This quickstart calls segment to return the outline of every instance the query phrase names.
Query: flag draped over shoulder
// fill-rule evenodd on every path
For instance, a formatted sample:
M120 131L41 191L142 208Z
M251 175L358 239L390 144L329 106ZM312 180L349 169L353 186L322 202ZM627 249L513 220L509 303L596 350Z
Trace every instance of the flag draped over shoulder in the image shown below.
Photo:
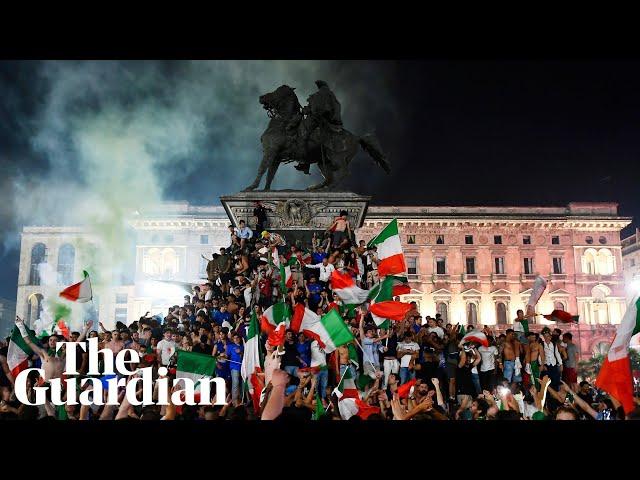
M378 273L380 277L397 274L403 274L406 270L406 265L402 249L398 228L397 219L393 219L382 231L381 233L369 242L368 247L376 246L378 259Z
M633 336L640 333L640 296L636 294L626 310L607 355L599 372L595 385L608 393L622 404L624 409L627 414L635 409L635 404L633 396L633 383L630 360L628 349Z
M92 289L90 280L89 275L86 271L83 271L84 276L84 280L68 287L59 293L59 296L75 302L79 302L81 303L90 301L92 298Z

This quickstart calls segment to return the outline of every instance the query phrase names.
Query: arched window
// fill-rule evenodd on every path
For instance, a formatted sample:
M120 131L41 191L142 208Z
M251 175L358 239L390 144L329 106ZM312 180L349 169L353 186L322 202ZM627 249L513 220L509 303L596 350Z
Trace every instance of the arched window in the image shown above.
M42 313L43 307L43 296L37 293L29 296L27 303L27 317L29 326L33 326L35 321L40 318Z
M32 247L31 254L31 261L30 272L29 285L40 285L41 281L39 268L39 264L46 263L46 246L42 243L37 243Z
M145 252L143 258L143 272L148 275L159 275L161 271L162 264L162 257L160 249L156 248L151 248Z
M605 285L600 284L593 287L591 292L593 299L594 297L594 302L606 302L606 297L611 294L611 290Z
M65 244L60 248L58 256L58 266L57 270L58 274L58 283L64 285L69 285L73 283L73 276L75 257L75 248L69 244Z
M175 275L179 269L179 259L174 249L172 248L164 248L162 256L162 274L169 276Z
M497 302L496 305L496 314L497 324L502 325L507 324L507 311L505 303L501 302Z
M598 273L602 275L612 275L615 271L615 258L610 250L605 248L599 250L598 255L598 261L597 265L598 269Z
M467 304L467 323L471 325L477 325L477 306L474 302L470 302L468 303Z
M441 319L442 317L444 324L448 323L448 307L446 303L444 302L438 302L436 306L436 312L441 315Z
M564 311L566 310L565 305L561 302L557 301L555 302L554 303L554 309L556 310L560 310Z
M593 275L597 273L596 267L596 263L597 253L594 249L587 249L584 253L582 259L582 272L586 274Z

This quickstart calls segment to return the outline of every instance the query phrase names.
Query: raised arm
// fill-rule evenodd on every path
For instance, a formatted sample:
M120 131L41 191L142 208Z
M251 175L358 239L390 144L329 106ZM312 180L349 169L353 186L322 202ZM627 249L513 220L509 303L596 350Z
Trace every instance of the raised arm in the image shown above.
M24 321L17 315L15 323L20 332L21 335L26 344L44 361L49 361L49 356L46 350L43 349L37 345L32 342L24 324Z
M573 392L569 386L562 380L561 391L567 393L571 393L573 398L574 403L579 406L582 410L593 418L597 420L597 412L586 402ZM549 386L550 392L552 390Z
M91 320L90 319L84 327L77 341L81 342L85 340L88 333L91 329L93 325L93 321Z

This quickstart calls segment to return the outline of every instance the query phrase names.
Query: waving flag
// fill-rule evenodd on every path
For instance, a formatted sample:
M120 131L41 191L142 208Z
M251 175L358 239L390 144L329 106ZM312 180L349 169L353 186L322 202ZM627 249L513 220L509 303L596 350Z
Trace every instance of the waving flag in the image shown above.
M80 282L65 288L62 292L58 295L71 301L83 303L92 300L92 289L90 280L89 275L86 271L83 271L84 276L84 280Z
M465 343L474 342L487 347L489 346L489 342L486 335L483 331L479 330L473 330L465 334L460 343Z
M556 310L551 311L551 314L543 315L543 317L550 321L565 323L578 323L579 319L579 315L573 315L570 313L563 310Z
M629 347L631 338L640 332L640 297L636 294L633 301L629 304L621 322L594 385L608 393L623 405L625 413L629 413L635 409L632 374L629 353Z
M377 246L378 264L378 273L381 278L387 275L402 274L407 270L398 230L397 219L393 219L383 230L380 234L369 242L368 247Z

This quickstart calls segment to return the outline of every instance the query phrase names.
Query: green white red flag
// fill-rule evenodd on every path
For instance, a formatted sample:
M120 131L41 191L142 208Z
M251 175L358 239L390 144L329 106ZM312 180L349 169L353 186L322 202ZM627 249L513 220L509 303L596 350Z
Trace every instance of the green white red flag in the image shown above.
M338 312L331 310L326 314L321 317L307 308L301 302L295 305L290 327L297 332L303 332L306 336L317 340L321 348L328 354L332 352L338 347L354 340L353 335Z
M565 323L579 323L579 315L572 315L571 313L561 310L556 309L551 312L551 314L543 315L544 318L550 321Z
M378 273L380 277L398 274L404 274L407 270L398 230L397 219L393 219L382 231L381 233L369 242L368 247L376 246L378 259Z
M330 283L333 293L339 297L345 306L350 305L356 306L361 304L368 300L370 291L362 289L356 285L354 280L349 273L342 273L335 269L330 276Z
M33 353L32 349L28 346L23 337L25 332L34 344L38 343L35 332L24 325L24 332L21 332L19 325L15 325L12 330L7 353L7 362L11 374L15 379L20 372L28 368L28 359Z
M624 410L627 414L635 409L632 374L629 353L629 347L632 337L640 332L640 295L636 294L626 310L607 355L599 372L595 385L608 393L623 405Z
M244 353L241 368L241 375L248 391L252 399L255 412L259 412L260 404L260 394L264 386L264 382L260 376L263 370L263 362L260 353L260 344L259 346L260 331L256 312L253 310L251 317L246 340L244 344Z
M68 287L59 293L59 296L67 299L71 301L83 303L92 300L92 289L90 280L89 275L86 271L83 271L84 276L84 280Z

